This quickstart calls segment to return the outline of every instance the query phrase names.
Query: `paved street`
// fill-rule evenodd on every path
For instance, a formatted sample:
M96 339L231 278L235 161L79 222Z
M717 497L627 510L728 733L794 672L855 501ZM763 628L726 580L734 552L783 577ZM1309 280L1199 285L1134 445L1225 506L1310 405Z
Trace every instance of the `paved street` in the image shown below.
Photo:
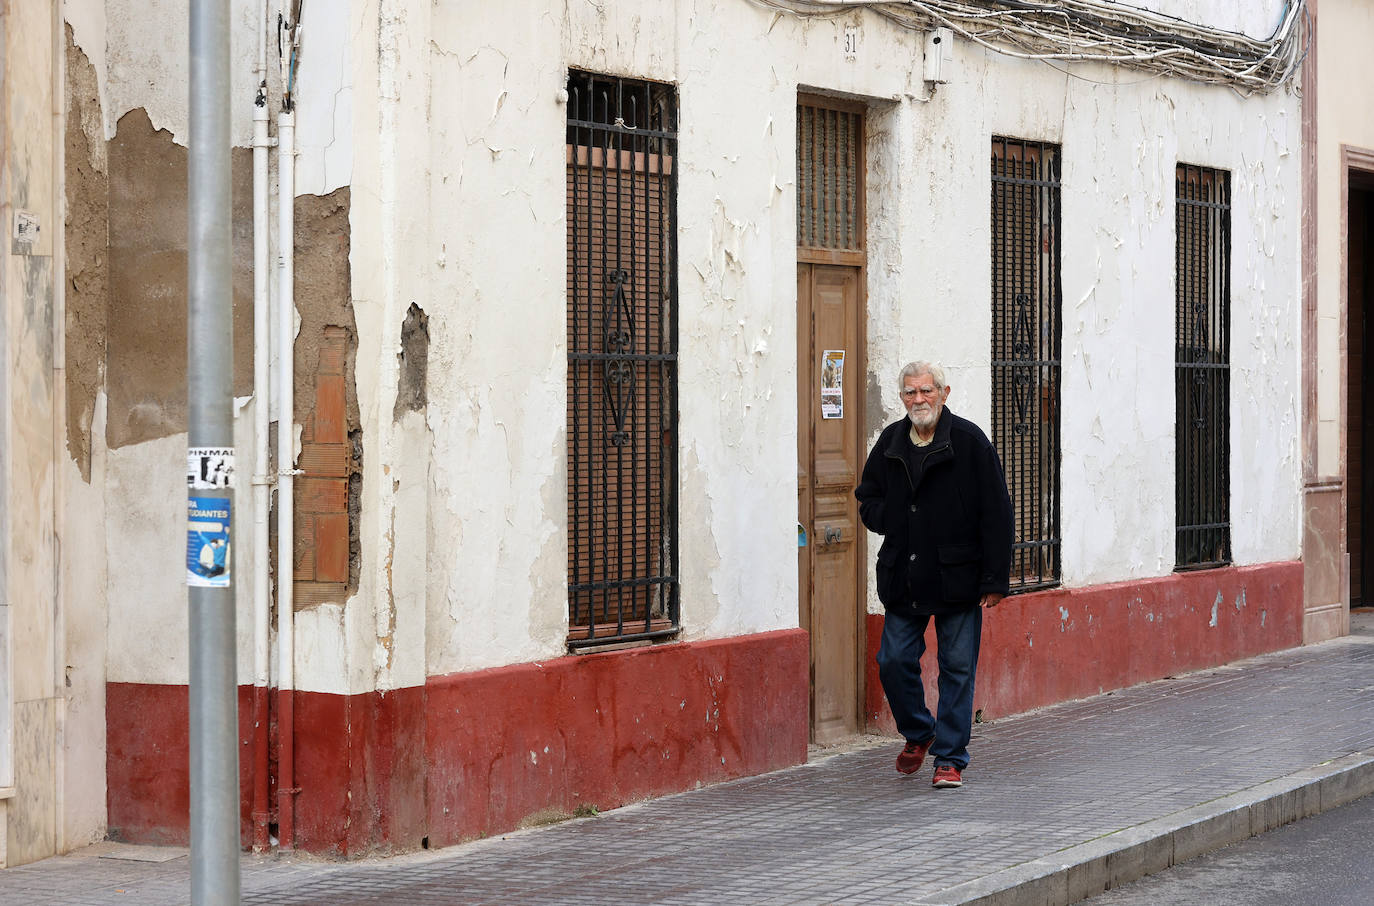
M1369 842L1374 836L1374 796L1275 830L1090 899L1083 906L1231 906L1240 902L1249 906L1368 906L1374 902L1374 866L1369 857Z
M977 727L964 788L934 791L928 765L912 778L894 772L895 740L870 740L829 753L819 752L804 766L655 800L591 817L412 856L345 864L303 858L244 857L244 904L309 904L837 904L1068 903L1298 817L1342 805L1374 787L1374 722L1374 623L1360 613L1353 636L1075 702ZM183 852L164 862L129 861L149 851L108 845L0 873L0 902L34 904L186 903L190 867Z

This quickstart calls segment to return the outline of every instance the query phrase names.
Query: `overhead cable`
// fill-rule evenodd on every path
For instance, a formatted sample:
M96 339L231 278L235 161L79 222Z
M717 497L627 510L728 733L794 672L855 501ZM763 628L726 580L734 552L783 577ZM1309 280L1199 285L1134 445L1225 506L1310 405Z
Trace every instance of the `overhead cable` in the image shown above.
M837 16L854 10L867 9L902 27L922 31L941 26L982 47L1016 58L1045 61L1109 63L1200 82L1229 85L1242 93L1267 93L1292 81L1306 53L1306 0L1287 0L1275 30L1266 40L1107 0L904 0L749 0L753 3L804 18Z

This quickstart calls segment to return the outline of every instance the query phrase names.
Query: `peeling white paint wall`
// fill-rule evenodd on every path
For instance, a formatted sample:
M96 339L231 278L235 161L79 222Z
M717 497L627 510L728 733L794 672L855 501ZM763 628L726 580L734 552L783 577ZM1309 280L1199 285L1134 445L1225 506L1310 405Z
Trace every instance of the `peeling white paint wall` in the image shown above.
M740 0L709 0L421 5L392 0L354 0L335 21L306 24L299 95L301 191L352 187L350 255L363 438L362 564L358 594L343 607L319 607L298 615L297 687L343 693L419 684L428 676L554 657L566 652L565 115L560 96L569 66L676 83L679 90L680 550L684 638L703 639L796 626L795 104L799 88L837 93L869 102L868 375L854 376L879 391L869 409L899 415L893 375L911 357L937 358L949 366L955 410L989 426L989 141L995 133L1063 144L1063 575L1070 586L1167 574L1173 567L1173 170L1177 160L1230 169L1233 181L1233 450L1265 453L1233 456L1233 546L1238 564L1297 557L1297 99L1283 92L1242 101L1230 91L1098 66L1061 69L1007 58L957 42L951 79L931 94L921 75L920 36L861 11L805 21ZM184 655L138 645L152 625L184 635L183 590L162 576L161 551L176 552L185 498L178 485L152 493L149 474L183 455L184 436L109 453L109 537L140 553L139 563L110 565L112 679L184 683ZM146 12L121 5L110 39L108 123L132 105L155 110L154 123L184 137L184 108L164 84L137 86L131 74L153 66ZM429 316L428 408L394 418L401 322L413 302ZM1279 12L1207 0L1160 0L1156 8L1267 36ZM858 54L844 55L845 27L858 28ZM248 108L235 112L235 136L247 131ZM240 538L245 537L252 501L243 499Z
M62 17L72 30L74 44L83 50L96 72L98 95L102 111L109 109L106 87L108 83L108 68L106 64L106 0L62 0ZM103 117L98 131L87 130L88 136L93 143L98 137L107 139L113 136L113 121Z
M424 262L414 262L426 277L430 292L429 427L432 432L427 657L429 674L533 660L562 652L566 633L566 563L562 432L565 418L564 269L564 108L557 100L565 80L562 13L532 2L435 8L429 44L432 96L428 184L432 220Z
M431 565L428 660L431 674L561 653L564 595L506 608L477 601L484 587L500 602L527 600L530 569L559 583L563 563L539 560L546 540L565 531L558 500L530 522L510 512L508 487L539 486L555 473L563 408L561 110L551 105L567 66L670 81L679 86L680 540L685 638L716 637L795 625L795 365L795 100L799 87L837 92L870 101L869 364L887 412L900 412L890 375L914 355L929 355L949 364L956 409L987 426L990 412L988 199L989 137L1004 134L1064 144L1064 434L1065 582L1076 585L1166 574L1173 569L1173 170L1179 160L1230 169L1234 179L1233 444L1267 454L1232 461L1235 562L1291 559L1298 551L1295 415L1282 401L1296 398L1296 98L1284 92L1243 101L1230 91L1109 68L1076 66L1073 74L957 44L953 77L931 97L921 78L919 37L862 12L806 22L735 1L566 5L559 15L534 2L501 11L435 13L432 80L451 89L434 95L433 133L434 355L446 383L431 387L430 422L436 434L430 544L462 552ZM1280 11L1207 2L1156 4L1160 10L1263 36L1273 31ZM514 456L510 425L521 413L543 426L535 462ZM521 274L497 263L510 236L520 236ZM850 61L841 50L845 26L859 28L859 53ZM518 299L520 331L500 309Z
M352 52L358 17L345 15L333 4L306 3L303 8L301 28L302 40L295 91L297 123L296 191L298 195L325 195L352 182L354 118ZM274 42L269 42L268 52L272 86L279 84ZM274 87L271 97L279 97Z
M132 109L145 108L154 128L169 130L178 144L186 145L188 117L188 43L189 23L186 4L175 0L105 0L105 54L98 64L98 37L91 46L81 44L102 77L102 102L105 107L106 137L113 137L119 118ZM232 0L230 7L230 86L232 103L244 105L244 112L231 118L231 140L236 147L251 145L251 112L247 108L255 93L254 67L257 53L257 31L254 26L258 5L257 0ZM269 69L275 69L275 41L269 53Z
M187 438L183 434L109 452L101 491L110 516L105 528L108 546L109 681L185 684L187 660L184 570L185 492L181 476ZM102 101L105 138L113 137L118 119L132 109L146 109L155 128L166 129L184 146L187 133L187 16L185 6L166 2L132 3L121 0L66 0L63 8L76 40L96 69ZM327 194L352 180L354 130L359 127L352 108L353 43L359 40L362 6L347 17L328 7L306 4L297 86L297 194ZM375 639L369 623L350 623L352 632L318 630L328 644L312 636L312 626L330 624L328 614L303 614L297 662L298 688L337 692L374 688L377 680L368 670L354 677L344 665L366 664ZM257 0L234 0L231 6L231 138L238 148L251 145L259 9ZM235 577L240 684L252 683L251 533L254 515L250 483L240 480L235 495ZM240 479L251 475L253 400L240 400L236 406L235 435ZM273 24L268 40L269 107L273 134L280 103L280 71ZM92 432L93 457L104 452L104 432ZM276 263L274 246L269 283L275 297ZM270 200L275 218L275 150ZM273 23L279 3L268 4ZM278 673L274 640L272 675Z
M905 307L912 337L924 334L951 368L952 408L989 425L989 270L988 137L998 134L1062 144L1061 247L1063 317L1062 456L1061 474L1064 582L1079 585L1167 574L1173 569L1174 417L1173 362L1174 165L1181 161L1229 169L1233 177L1232 316L1232 515L1234 562L1253 563L1296 558L1299 548L1296 426L1299 374L1296 317L1298 211L1297 98L1284 92L1242 101L1229 91L1100 67L1074 67L1075 79L1043 64L1012 61L956 43L956 79L919 110L914 171L933 175L914 202L927 213L908 259L920 299ZM916 352L885 357L883 350L869 364L880 370L889 412L900 413L889 375Z
M111 682L168 683L186 684L188 677L187 622L185 574L185 434L106 451L105 459L107 585L108 655L107 680Z
M104 447L104 434L92 434L92 456L104 459L106 608L108 630L107 681L185 685L189 677L188 602L185 580L186 536L186 435L180 434L113 449ZM232 547L236 612L237 684L253 684L251 583L252 485L241 478L250 471L239 471L233 495L234 529ZM235 405L234 445L244 455L243 464L251 466L252 408L240 401Z

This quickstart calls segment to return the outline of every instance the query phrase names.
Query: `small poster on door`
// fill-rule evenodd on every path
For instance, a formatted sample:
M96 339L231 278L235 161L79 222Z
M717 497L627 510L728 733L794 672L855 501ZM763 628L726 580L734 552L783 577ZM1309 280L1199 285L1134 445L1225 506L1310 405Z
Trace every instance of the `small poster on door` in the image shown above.
M821 407L823 419L839 419L843 417L843 390L845 350L824 350L821 371Z

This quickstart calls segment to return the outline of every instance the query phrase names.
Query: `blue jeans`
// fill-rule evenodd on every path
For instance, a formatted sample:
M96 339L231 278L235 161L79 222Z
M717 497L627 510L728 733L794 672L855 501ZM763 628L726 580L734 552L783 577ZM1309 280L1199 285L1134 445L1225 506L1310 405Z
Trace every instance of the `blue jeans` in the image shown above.
M930 750L936 764L951 764L963 771L969 760L967 747L971 736L975 675L981 639L982 608L975 606L958 612L934 615L936 631L938 672L938 716L933 716L925 703L920 660L925 651L925 632L932 615L904 614L890 610L886 613L880 648L877 657L880 678L898 730L908 741L920 743L934 737Z

